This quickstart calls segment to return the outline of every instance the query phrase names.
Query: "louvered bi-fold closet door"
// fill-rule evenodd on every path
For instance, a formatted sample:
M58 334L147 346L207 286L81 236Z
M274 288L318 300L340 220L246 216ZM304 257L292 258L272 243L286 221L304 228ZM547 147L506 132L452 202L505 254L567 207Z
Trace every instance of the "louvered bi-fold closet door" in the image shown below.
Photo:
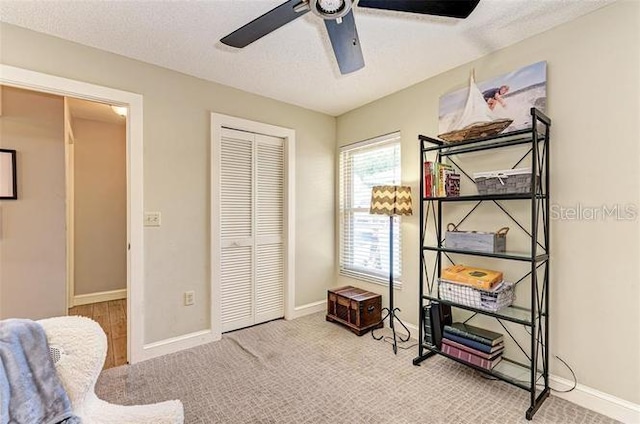
M223 130L220 149L221 165L220 193L221 211L220 217L221 243L220 271L222 331L229 331L254 324L253 275L254 240L253 235L253 148L254 138L253 134L230 130Z
M284 316L284 246L283 242L284 218L283 214L284 206L284 141L279 138L260 135L256 135L256 185L257 189L256 204L256 271L255 275L256 291L256 323L271 320Z
M233 130L225 129L222 134L220 150L221 156L221 185L220 189L221 209L221 245L220 272L222 332L230 331L284 316L283 200L284 190L284 144L282 139Z

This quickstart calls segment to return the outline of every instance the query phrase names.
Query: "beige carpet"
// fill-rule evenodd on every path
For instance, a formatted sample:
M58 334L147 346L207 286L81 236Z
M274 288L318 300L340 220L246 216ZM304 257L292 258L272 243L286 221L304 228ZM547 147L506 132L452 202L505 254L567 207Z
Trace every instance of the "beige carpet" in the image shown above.
M394 357L390 344L373 340L369 334L359 337L335 324L326 322L323 314L319 313L291 321L279 320L224 335L221 341L136 364L105 370L100 377L96 391L100 397L110 402L126 404L139 404L177 398L184 402L186 423L517 423L527 423L524 417L528 404L528 393L502 382L487 380L472 370L442 357L429 358L418 367L411 365L418 349L401 350ZM610 423L615 421L553 396L546 401L534 418L533 423Z

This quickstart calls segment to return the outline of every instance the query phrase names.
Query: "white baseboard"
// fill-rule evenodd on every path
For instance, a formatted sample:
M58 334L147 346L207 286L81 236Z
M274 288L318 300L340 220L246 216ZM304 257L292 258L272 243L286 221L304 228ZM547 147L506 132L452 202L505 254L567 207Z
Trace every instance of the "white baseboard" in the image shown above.
M143 347L140 361L142 361L187 349L218 340L210 329L208 329L179 336L144 345ZM293 317L287 317L287 319L294 319L318 312L324 311L326 307L326 300L311 303L294 308Z
M573 391L566 393L560 393L552 390L551 394L583 407L614 419L626 424L640 424L640 405L624 400L581 384L578 384ZM573 387L573 382L557 376L549 375L550 384L554 389L562 391L567 390ZM409 323L405 323L414 338L418 337L418 327ZM401 325L395 325L396 329L399 333L406 334ZM388 326L387 321L384 326Z
M141 362L142 361L146 360L191 348L214 341L213 332L209 329L207 329L159 341L143 345Z
M573 391L566 393L561 393L553 391L551 394L558 397L627 424L636 424L640 423L640 405L618 398L608 394L586 386L578 384ZM573 387L573 382L557 376L549 375L550 384L554 389L561 390L567 390Z
M88 294L77 295L73 297L73 306L77 306L108 301L118 300L127 298L127 289L120 289L118 290L106 291Z
M326 300L319 301L310 303L300 306L294 308L293 317L287 317L287 319L294 319L298 318L315 313L323 311L326 311Z

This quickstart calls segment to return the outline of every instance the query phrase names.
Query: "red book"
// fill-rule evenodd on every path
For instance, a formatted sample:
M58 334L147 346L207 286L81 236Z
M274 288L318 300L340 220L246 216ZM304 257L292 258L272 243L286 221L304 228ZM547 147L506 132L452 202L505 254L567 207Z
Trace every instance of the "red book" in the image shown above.
M480 357L486 359L491 360L500 354L501 354L504 349L504 344L500 345L498 349L490 353L486 353L454 341L447 338L443 338L442 342L458 349L463 350Z
M424 164L424 168L423 172L424 176L424 197L433 197L433 182L432 171L433 163L425 160Z
M442 346L442 352L451 356L459 359L470 364L478 366L485 369L490 370L494 368L502 359L502 355L497 356L495 359L491 360L485 359L475 355L469 352L462 350L450 345L443 343Z

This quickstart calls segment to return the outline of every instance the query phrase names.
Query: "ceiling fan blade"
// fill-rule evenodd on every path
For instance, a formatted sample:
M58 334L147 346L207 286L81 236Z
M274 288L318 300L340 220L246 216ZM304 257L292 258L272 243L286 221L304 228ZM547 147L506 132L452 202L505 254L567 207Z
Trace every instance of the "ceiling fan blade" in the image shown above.
M370 8L433 15L460 18L467 18L476 7L480 0L359 0L358 7Z
M257 18L231 33L220 40L222 43L232 47L242 48L246 46L308 12L310 8L301 0L289 0Z
M364 67L364 61L361 49L354 18L353 11L349 11L346 15L342 17L342 21L338 24L338 20L324 20L331 41L332 47L340 69L341 74L348 74Z

